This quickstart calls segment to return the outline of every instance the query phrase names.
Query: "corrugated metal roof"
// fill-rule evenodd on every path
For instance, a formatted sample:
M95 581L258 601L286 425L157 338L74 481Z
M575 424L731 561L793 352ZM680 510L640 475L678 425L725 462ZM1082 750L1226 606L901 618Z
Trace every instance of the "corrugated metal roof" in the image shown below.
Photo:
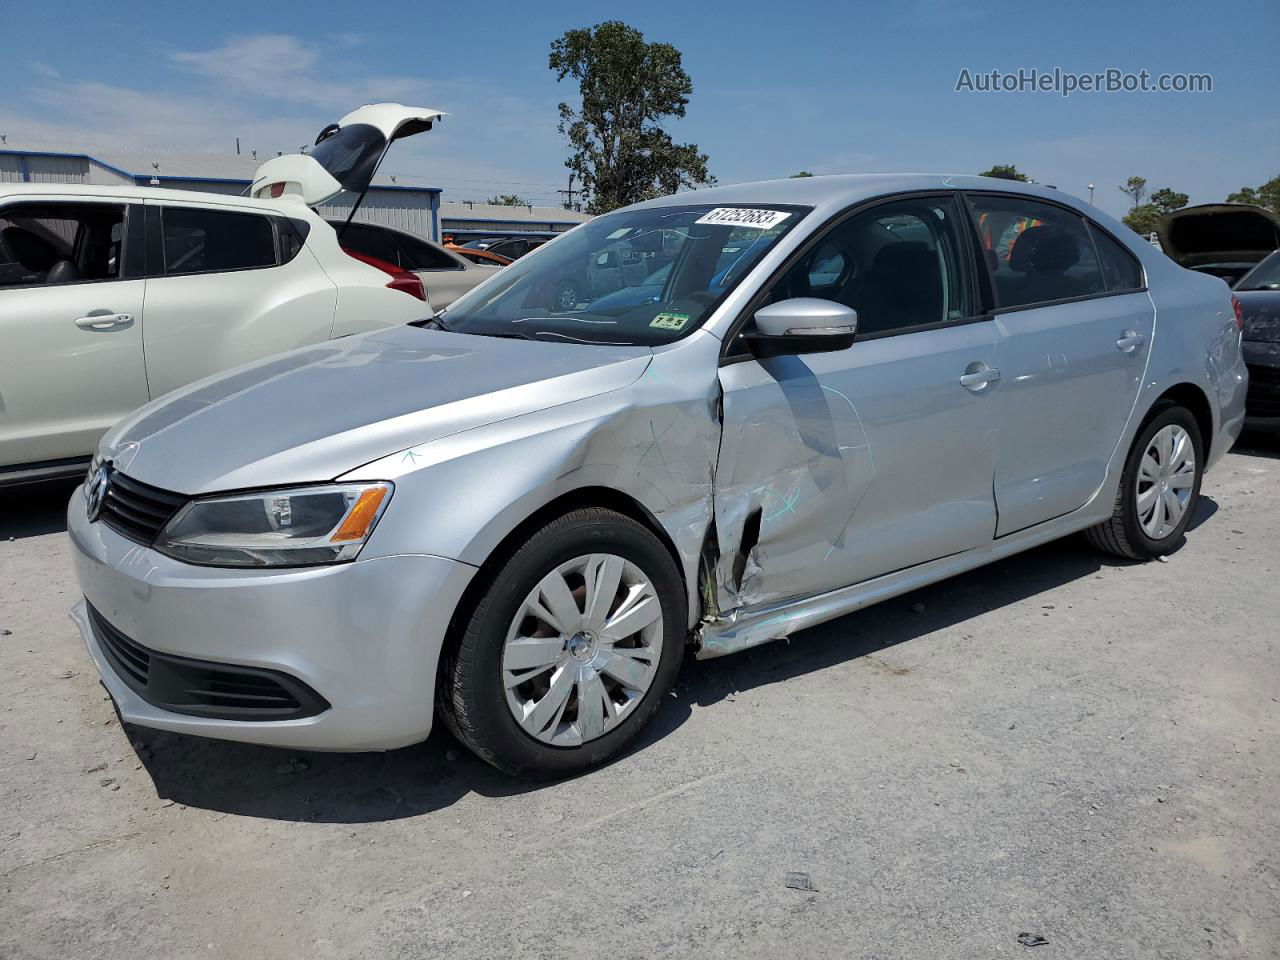
M562 223L579 223L592 219L589 215L557 207L535 206L513 206L478 203L441 202L439 212L441 219L462 220L533 221L545 223L555 222Z
M24 145L7 143L0 152L32 152L58 156L86 156L99 163L137 177L171 177L183 179L235 180L249 183L257 166L275 154L262 154L255 160L250 151L241 154L192 151L173 151L142 148L127 150L110 149L79 150L55 145ZM416 190L424 192L439 193L439 188L398 183L383 174L374 178L374 186Z

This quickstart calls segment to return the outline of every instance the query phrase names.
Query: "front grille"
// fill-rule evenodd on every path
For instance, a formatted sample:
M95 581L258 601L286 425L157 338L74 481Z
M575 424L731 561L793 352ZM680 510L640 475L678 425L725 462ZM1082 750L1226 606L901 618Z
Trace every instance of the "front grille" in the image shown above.
M160 531L188 500L185 496L160 489L137 481L116 470L111 470L99 518L118 533L143 545L152 544Z
M1246 412L1250 417L1280 417L1280 367L1271 367L1248 364L1249 383L1246 401Z
M329 703L305 683L280 671L211 662L153 651L137 643L111 625L92 605L88 605L89 619L100 648L121 680L146 701L171 712L213 718L243 721L287 720L314 716L329 708Z

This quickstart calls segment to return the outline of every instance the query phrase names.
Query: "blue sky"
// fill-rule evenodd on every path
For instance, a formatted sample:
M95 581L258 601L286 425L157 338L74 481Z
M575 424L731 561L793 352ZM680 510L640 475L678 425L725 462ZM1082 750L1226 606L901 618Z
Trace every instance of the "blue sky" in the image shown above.
M924 0L883 3L824 2L637 3L614 15L597 3L354 4L350 3L22 3L0 0L7 44L0 66L0 130L12 145L58 146L91 152L96 148L232 150L235 137L260 151L295 150L353 105L392 98L451 112L438 131L397 146L385 168L410 182L440 185L450 200L481 199L499 190L550 203L567 178L564 143L556 130L556 102L575 93L547 70L548 45L560 32L615 16L680 49L695 87L687 118L670 125L674 136L699 143L721 183L784 176L803 168L818 173L890 171L974 172L1001 161L1081 197L1093 181L1098 205L1120 214L1127 206L1116 186L1135 173L1206 203L1280 173L1280 56L1280 3L1270 0L1195 5L1145 2L1053 4ZM1056 68L1084 74L1109 68L1212 74L1212 94L956 93L958 72Z

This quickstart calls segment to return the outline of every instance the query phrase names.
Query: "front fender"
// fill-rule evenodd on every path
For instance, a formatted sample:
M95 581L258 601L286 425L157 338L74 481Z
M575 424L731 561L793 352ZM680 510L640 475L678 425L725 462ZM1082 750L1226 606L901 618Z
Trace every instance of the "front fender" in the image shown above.
M604 487L635 500L657 520L676 548L690 601L690 625L697 619L697 568L712 513L712 480L720 436L715 379L715 354L702 364L676 350L660 356L636 383L611 393L515 417L398 452L344 475L341 480L392 480L396 492L361 557L425 553L480 566L523 521L553 501L580 489Z

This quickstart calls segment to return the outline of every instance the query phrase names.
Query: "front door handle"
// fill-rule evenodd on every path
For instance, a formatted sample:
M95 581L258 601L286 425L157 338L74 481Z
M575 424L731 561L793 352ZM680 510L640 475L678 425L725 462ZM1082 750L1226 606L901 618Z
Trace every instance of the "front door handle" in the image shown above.
M1125 330L1123 336L1116 341L1116 347L1125 353L1132 353L1145 343L1145 335L1136 332L1132 330Z
M998 382L1000 378L1000 371L990 367L984 363L976 362L969 365L965 372L959 379L962 386L974 393L982 392L991 384Z
M103 331L123 327L130 325L133 319L131 315L126 313L118 313L114 314L99 314L80 317L74 321L76 326L82 329Z

